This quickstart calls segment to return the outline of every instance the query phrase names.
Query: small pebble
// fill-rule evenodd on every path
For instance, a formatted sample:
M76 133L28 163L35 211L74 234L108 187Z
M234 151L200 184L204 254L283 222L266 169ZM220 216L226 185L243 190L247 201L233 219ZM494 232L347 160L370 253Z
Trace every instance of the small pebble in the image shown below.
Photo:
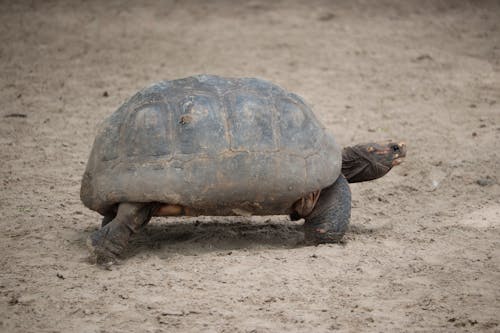
M7 114L3 116L6 118L26 118L27 116L27 114L17 113L10 113L12 114Z
M415 58L416 62L417 61L429 60L430 61L434 59L428 54L422 54Z
M495 183L495 181L494 179L489 177L484 177L486 178L481 178L476 181L477 184L481 186L487 186L491 185Z
M328 13L321 15L319 18L320 21L329 21L335 18L335 14L331 13Z

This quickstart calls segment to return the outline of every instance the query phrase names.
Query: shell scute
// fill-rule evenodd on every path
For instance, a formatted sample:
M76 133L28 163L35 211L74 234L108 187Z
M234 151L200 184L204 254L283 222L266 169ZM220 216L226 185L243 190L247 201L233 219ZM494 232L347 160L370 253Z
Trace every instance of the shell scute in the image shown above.
M175 120L174 125L174 136L176 140L176 154L202 154L214 155L218 153L229 149L229 144L228 140L224 114L219 111L222 107L219 99L213 95L205 95L200 94L188 96L180 101L178 107L174 109L172 113Z
M243 92L230 96L232 97L227 99L227 114L229 126L229 131L231 139L231 149L235 151L264 152L262 151L278 151L278 146L277 139L274 130L275 125L274 114L274 108L267 97Z
M123 129L122 137L124 141L121 144L121 148L125 149L125 155L130 157L137 156L170 156L174 148L170 134L171 119L165 109L165 104L150 104L137 110L131 114L127 127ZM120 150L120 147L115 148Z

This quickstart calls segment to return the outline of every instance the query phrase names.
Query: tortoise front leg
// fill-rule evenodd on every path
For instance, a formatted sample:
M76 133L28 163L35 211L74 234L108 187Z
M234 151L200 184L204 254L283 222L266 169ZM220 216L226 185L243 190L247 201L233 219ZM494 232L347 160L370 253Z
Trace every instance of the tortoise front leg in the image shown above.
M104 226L100 229L92 233L88 239L87 244L94 258L98 264L109 265L115 263L118 256L123 252L127 245L130 237L132 233L137 233L142 227L148 223L152 215L157 208L157 204L131 203L120 203L116 215L110 222L105 224L106 216L103 221Z
M318 201L313 210L309 215L305 216L305 221L304 225L305 237L306 242L315 244L339 242L347 230L351 213L351 194L348 183L344 176L340 175L334 184L322 190Z

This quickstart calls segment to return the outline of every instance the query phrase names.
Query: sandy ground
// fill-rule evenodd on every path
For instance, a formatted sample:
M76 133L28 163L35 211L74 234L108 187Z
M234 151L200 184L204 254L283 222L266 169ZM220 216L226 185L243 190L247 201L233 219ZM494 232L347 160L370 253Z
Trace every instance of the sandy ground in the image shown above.
M1 1L0 6L0 177L1 181L0 204L0 331L5 332L431 332L500 332L500 11L499 1L256 1L233 3L229 0L205 2L184 1L144 2L139 6L131 2ZM136 91L160 79L172 79L200 73L234 76L254 76L268 79L304 97L342 145L386 138L404 139L410 147L406 163L378 181L353 185L353 216L350 230L341 245L304 246L301 225L284 218L206 218L170 221L156 217L143 233L134 238L122 264L108 272L87 262L86 237L99 226L100 216L82 206L79 199L80 182L98 124Z

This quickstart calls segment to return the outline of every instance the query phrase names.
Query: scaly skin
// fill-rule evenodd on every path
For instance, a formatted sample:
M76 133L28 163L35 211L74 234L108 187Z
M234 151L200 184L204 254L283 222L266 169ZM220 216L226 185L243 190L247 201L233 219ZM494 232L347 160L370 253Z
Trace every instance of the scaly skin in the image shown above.
M127 246L131 235L137 232L148 223L155 210L158 209L158 204L130 203L120 203L117 213L113 220L105 224L110 217L104 217L103 222L104 226L100 229L92 233L88 239L87 244L90 250L92 261L104 266L109 266L117 262L118 258L123 252Z
M344 148L342 152L342 173L350 183L367 181L376 179L381 177L388 173L393 167L400 164L406 156L406 144L403 142L397 142L391 140L384 142L372 142Z
M320 197L312 213L305 217L305 222L304 226L306 243L314 244L339 242L344 235L348 227L351 213L351 194L347 180L341 175L333 185L322 190Z
M115 220L91 234L87 241L87 246L89 247L93 261L100 265L109 266L117 262L119 256L125 249L128 244L129 239L132 233L128 227L119 221Z

